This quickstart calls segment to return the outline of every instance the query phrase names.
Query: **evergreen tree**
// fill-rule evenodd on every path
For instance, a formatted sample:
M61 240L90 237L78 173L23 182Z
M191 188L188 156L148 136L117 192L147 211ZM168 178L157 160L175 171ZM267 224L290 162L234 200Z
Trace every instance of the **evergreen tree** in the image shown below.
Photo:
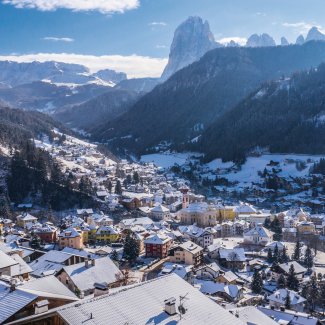
M278 245L276 244L273 251L273 261L274 263L278 263L279 261L279 252Z
M131 232L129 232L126 237L124 245L123 255L123 259L124 258L129 261L133 261L136 260L139 255L140 251L139 245L137 241L135 239Z
M252 292L256 294L260 294L263 288L263 281L261 276L258 270L255 269L252 280L251 286Z
M30 244L31 248L35 249L39 249L41 245L41 240L39 236L35 235L33 235L31 239Z
M285 288L286 284L286 280L283 274L281 274L278 279L277 283L277 287L280 288Z
M115 188L115 194L120 195L122 195L122 188L120 180L117 180Z
M319 290L316 277L312 275L311 280L307 285L307 296L306 294L307 303L311 311L314 311L316 306L316 304L319 298Z
M293 264L291 264L289 270L289 274L287 278L287 285L289 289L296 291L298 291L299 287L299 281L295 274L295 270Z
M111 181L108 181L107 186L107 188L110 194L112 193L112 186L113 188L112 183Z
M271 264L273 261L273 256L271 248L269 248L267 254L267 262Z
M321 306L323 310L323 314L324 316L325 308L325 284L321 284L323 285L320 285L319 292L319 296L320 306Z
M133 174L133 180L135 184L136 184L140 183L140 179L139 175L137 171L136 170Z
M132 178L130 174L128 174L126 178L126 180L127 184L131 184L132 182Z
M293 255L292 256L292 260L299 261L301 256L301 244L299 240L300 239L298 239L295 246Z
M271 221L269 217L267 217L264 221L264 222L263 226L268 229L269 229L271 225Z
M274 233L273 239L277 241L281 240L282 236L282 227L280 221L276 216L271 223L270 226L271 231L275 232Z
M285 263L289 261L289 258L287 254L287 250L286 246L284 246L279 259L280 263Z
M291 300L290 295L288 290L287 293L285 300L285 308L287 309L291 309Z
M112 254L111 255L111 259L115 261L118 261L118 254L116 250L113 250Z
M314 265L312 252L309 246L307 246L305 253L304 259L304 263L308 270L310 270L313 266Z

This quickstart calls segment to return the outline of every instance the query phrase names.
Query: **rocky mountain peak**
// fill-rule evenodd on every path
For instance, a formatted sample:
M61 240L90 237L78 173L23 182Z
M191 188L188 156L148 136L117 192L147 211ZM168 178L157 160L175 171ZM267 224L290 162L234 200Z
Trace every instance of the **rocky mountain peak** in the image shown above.
M296 44L299 45L300 45L304 44L305 40L303 36L304 35L299 35L296 40Z
M162 75L162 80L166 80L177 71L200 59L206 52L218 46L218 43L216 43L213 35L210 30L209 24L206 20L205 22L199 17L190 17L185 21L176 29L170 51L168 63Z
M248 47L263 47L276 46L276 44L273 38L269 35L265 33L264 33L260 35L256 34L251 35L248 39L246 45Z
M306 38L306 42L311 41L325 41L325 35L319 31L320 30L316 27L312 27L309 31Z
M284 37L281 37L281 46L288 46L289 44L288 40Z

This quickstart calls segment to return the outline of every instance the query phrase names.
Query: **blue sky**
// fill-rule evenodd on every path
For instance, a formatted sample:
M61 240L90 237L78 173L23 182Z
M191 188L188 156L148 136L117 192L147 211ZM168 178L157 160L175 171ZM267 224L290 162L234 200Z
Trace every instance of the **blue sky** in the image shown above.
M247 38L253 33L268 32L278 42L281 36L285 36L293 42L300 33L305 33L313 24L325 29L325 0L173 0L0 0L0 54L4 57L14 54L27 60L40 58L39 53L60 54L63 61L70 54L79 54L78 58L70 58L79 62L85 56L85 63L93 69L98 69L93 61L94 57L105 56L105 64L116 69L125 70L131 76L143 76L152 74L158 75L166 62L175 28L190 15L197 15L209 21L211 29L217 40L230 37ZM147 70L141 75L141 69ZM132 67L138 63L138 68Z

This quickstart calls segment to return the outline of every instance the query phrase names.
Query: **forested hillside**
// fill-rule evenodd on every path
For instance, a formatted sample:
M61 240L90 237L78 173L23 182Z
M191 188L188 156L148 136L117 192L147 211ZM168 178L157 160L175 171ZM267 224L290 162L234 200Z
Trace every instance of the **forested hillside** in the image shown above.
M288 153L325 154L325 64L321 64L317 69L294 74L291 79L283 79L265 84L237 106L211 125L195 147L206 153L206 160L210 160L216 157L220 157L226 160L243 161L248 152L258 146L265 148L271 152Z
M2 171L6 175L1 175L0 194L0 212L5 213L10 203L20 203L26 200L53 209L63 209L76 206L80 206L91 204L92 200L87 194L75 190L73 186L73 180L69 176L62 173L60 167L48 153L41 149L35 146L33 140L45 135L48 136L50 141L61 141L60 137L56 139L53 139L58 136L53 133L53 128L59 128L61 131L68 132L60 123L54 121L49 117L43 114L36 112L27 112L19 110L6 108L0 108L0 144L2 148L0 152L1 165Z
M236 105L264 82L283 76L287 76L296 71L315 67L325 60L325 42L309 42L301 46L297 45L278 47L250 48L221 48L210 51L199 61L179 71L163 84L159 85L151 92L143 97L126 113L116 119L101 126L94 130L94 139L104 142L108 141L112 148L122 147L138 153L142 153L164 140L169 141L176 144L176 148L182 148L182 144L201 134L213 122Z

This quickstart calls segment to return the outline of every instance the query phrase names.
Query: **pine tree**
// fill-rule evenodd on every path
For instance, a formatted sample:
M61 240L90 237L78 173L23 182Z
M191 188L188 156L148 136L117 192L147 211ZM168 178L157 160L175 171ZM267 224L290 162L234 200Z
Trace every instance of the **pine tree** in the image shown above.
M309 246L307 246L305 253L304 259L304 263L308 270L310 270L312 268L314 264L313 260L313 256L311 250Z
M290 295L288 290L287 289L287 294L285 300L285 308L287 309L291 309L291 300Z
M122 194L122 189L121 182L118 180L117 180L115 188L115 194L120 195Z
M270 228L274 233L273 239L277 241L281 240L282 234L282 227L280 221L276 216L271 223L270 226Z
M107 188L110 194L112 193L112 186L113 188L112 183L111 181L108 181L107 186Z
M307 303L311 311L314 311L316 306L316 302L318 301L319 297L319 290L316 277L312 275L311 280L307 285L307 297L306 295Z
M322 284L320 287L319 292L319 296L320 306L321 306L323 310L323 314L324 316L325 308L325 284Z
M268 229L269 229L271 225L271 221L269 217L267 217L264 222L263 226Z
M118 261L118 254L116 250L113 250L112 254L111 255L111 259L115 261Z
M285 288L286 284L286 280L284 275L282 274L281 274L278 279L277 283L277 287L280 288Z
M30 244L31 248L35 249L39 249L41 245L41 240L39 236L35 235L33 235L33 237L31 239Z
M287 254L287 250L286 246L284 246L279 259L280 263L285 263L289 261L289 258Z
M267 262L271 264L273 261L273 257L271 248L269 248L267 254Z
M273 251L273 261L274 263L278 263L279 261L279 252L278 245L276 244Z
M299 281L295 274L295 270L293 264L291 264L289 270L289 274L287 280L287 285L289 289L296 291L298 291L299 287Z
M138 173L136 170L133 175L133 180L135 184L138 184L140 182L140 178Z
M298 239L295 246L293 255L292 256L292 260L297 261L299 261L301 256L300 253L301 255L301 244L299 240L300 239Z
M251 286L252 292L256 294L260 294L263 288L263 281L261 276L258 270L255 270L253 276Z
M126 237L124 245L123 255L123 259L124 258L129 261L133 261L136 260L139 255L140 251L138 242L135 239L130 232L129 232Z

